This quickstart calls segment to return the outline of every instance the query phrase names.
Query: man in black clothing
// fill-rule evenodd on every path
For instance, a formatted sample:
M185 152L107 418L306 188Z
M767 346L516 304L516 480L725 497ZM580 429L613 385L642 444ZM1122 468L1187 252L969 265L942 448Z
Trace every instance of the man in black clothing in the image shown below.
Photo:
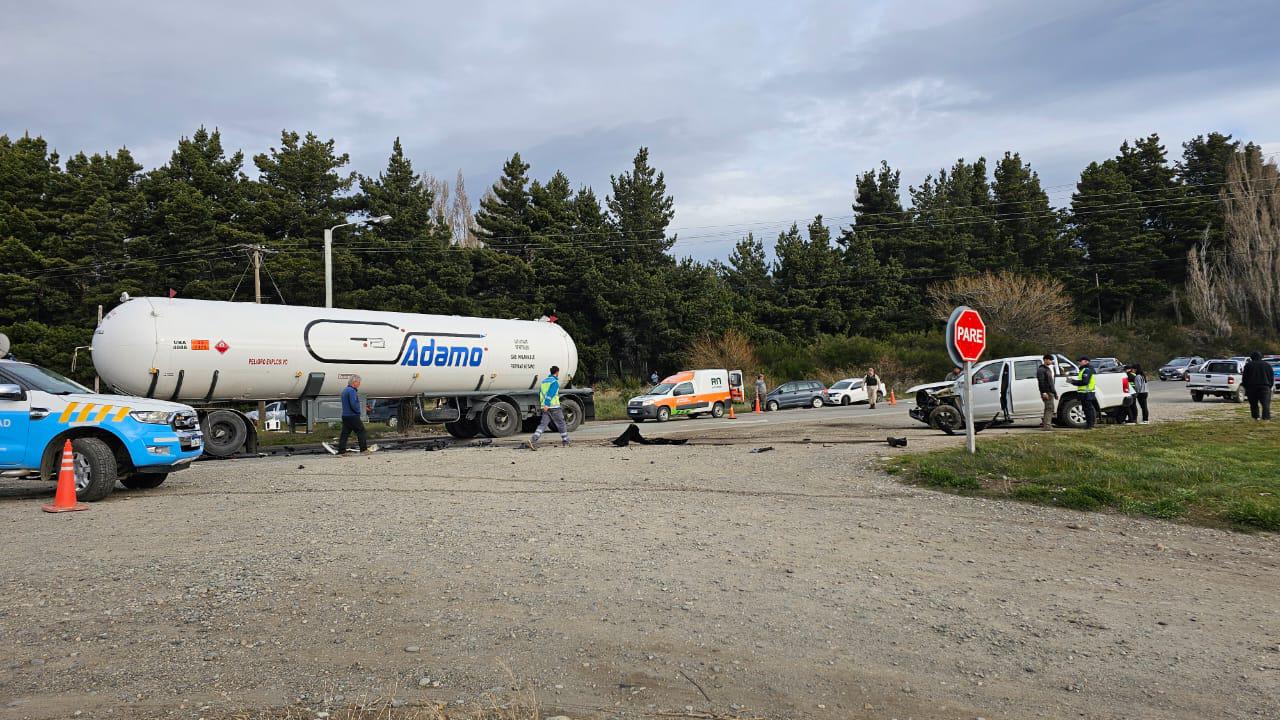
M1054 367L1054 356L1046 354L1042 359L1042 363L1037 367L1036 377L1041 398L1044 404L1041 428L1043 430L1052 430L1052 422L1055 411L1058 394L1056 389Z
M1244 366L1241 383L1245 390L1246 396L1250 404L1251 417L1255 420L1268 421L1272 418L1270 410L1274 377L1273 367L1262 359L1261 352L1255 351L1250 355L1250 359Z

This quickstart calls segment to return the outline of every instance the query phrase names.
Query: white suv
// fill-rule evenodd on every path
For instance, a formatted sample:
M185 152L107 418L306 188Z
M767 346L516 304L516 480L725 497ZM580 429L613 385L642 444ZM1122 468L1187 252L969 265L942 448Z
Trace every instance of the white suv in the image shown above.
M824 400L825 404L832 405L848 405L856 403L864 403L868 401L867 392L862 378L847 378L834 383L827 389ZM877 386L877 403L885 398L885 385L882 383Z

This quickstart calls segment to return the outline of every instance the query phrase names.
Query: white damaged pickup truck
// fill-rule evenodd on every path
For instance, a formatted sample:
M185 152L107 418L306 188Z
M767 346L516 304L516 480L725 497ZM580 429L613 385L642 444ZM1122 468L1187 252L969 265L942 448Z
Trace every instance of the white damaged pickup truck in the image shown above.
M975 365L973 371L973 413L975 430L1018 423L1039 423L1044 409L1036 378L1036 368L1041 362L1041 356L1021 356L989 360ZM931 385L923 386L916 392L915 405L908 413L915 419L950 434L964 429L963 394L963 379L941 387ZM1059 396L1056 408L1056 423L1062 427L1085 428L1086 417L1078 389L1066 380L1077 376L1079 367L1061 354L1054 356L1055 382ZM1118 422L1127 411L1126 403L1133 393L1126 375L1113 373L1096 374L1096 398L1104 416Z

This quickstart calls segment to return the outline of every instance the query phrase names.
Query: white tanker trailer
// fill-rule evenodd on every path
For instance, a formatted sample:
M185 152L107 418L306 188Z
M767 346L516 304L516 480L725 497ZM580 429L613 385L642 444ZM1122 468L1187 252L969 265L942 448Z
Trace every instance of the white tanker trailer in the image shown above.
M210 405L233 401L290 400L290 415L300 415L306 401L339 394L354 373L362 377L361 393L372 398L415 398L436 403L433 411L421 414L424 420L443 423L453 437L508 437L536 419L538 412L537 386L552 365L561 367L561 382L568 387L577 368L577 348L568 334L554 322L512 320L164 298L129 298L104 316L95 333L91 351L97 373L113 392L183 402L195 406L205 430L207 453L223 456L256 449L256 430L246 416L234 409ZM567 423L572 428L595 415L591 390L566 388L561 395Z

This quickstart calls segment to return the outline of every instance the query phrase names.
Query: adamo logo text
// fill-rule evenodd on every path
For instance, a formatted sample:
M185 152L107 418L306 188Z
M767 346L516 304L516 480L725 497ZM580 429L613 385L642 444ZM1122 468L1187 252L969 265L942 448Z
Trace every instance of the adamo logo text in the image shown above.
M411 338L406 348L400 366L475 367L481 366L484 350L481 346L453 346L441 344L437 345L435 337L420 345L417 338Z

